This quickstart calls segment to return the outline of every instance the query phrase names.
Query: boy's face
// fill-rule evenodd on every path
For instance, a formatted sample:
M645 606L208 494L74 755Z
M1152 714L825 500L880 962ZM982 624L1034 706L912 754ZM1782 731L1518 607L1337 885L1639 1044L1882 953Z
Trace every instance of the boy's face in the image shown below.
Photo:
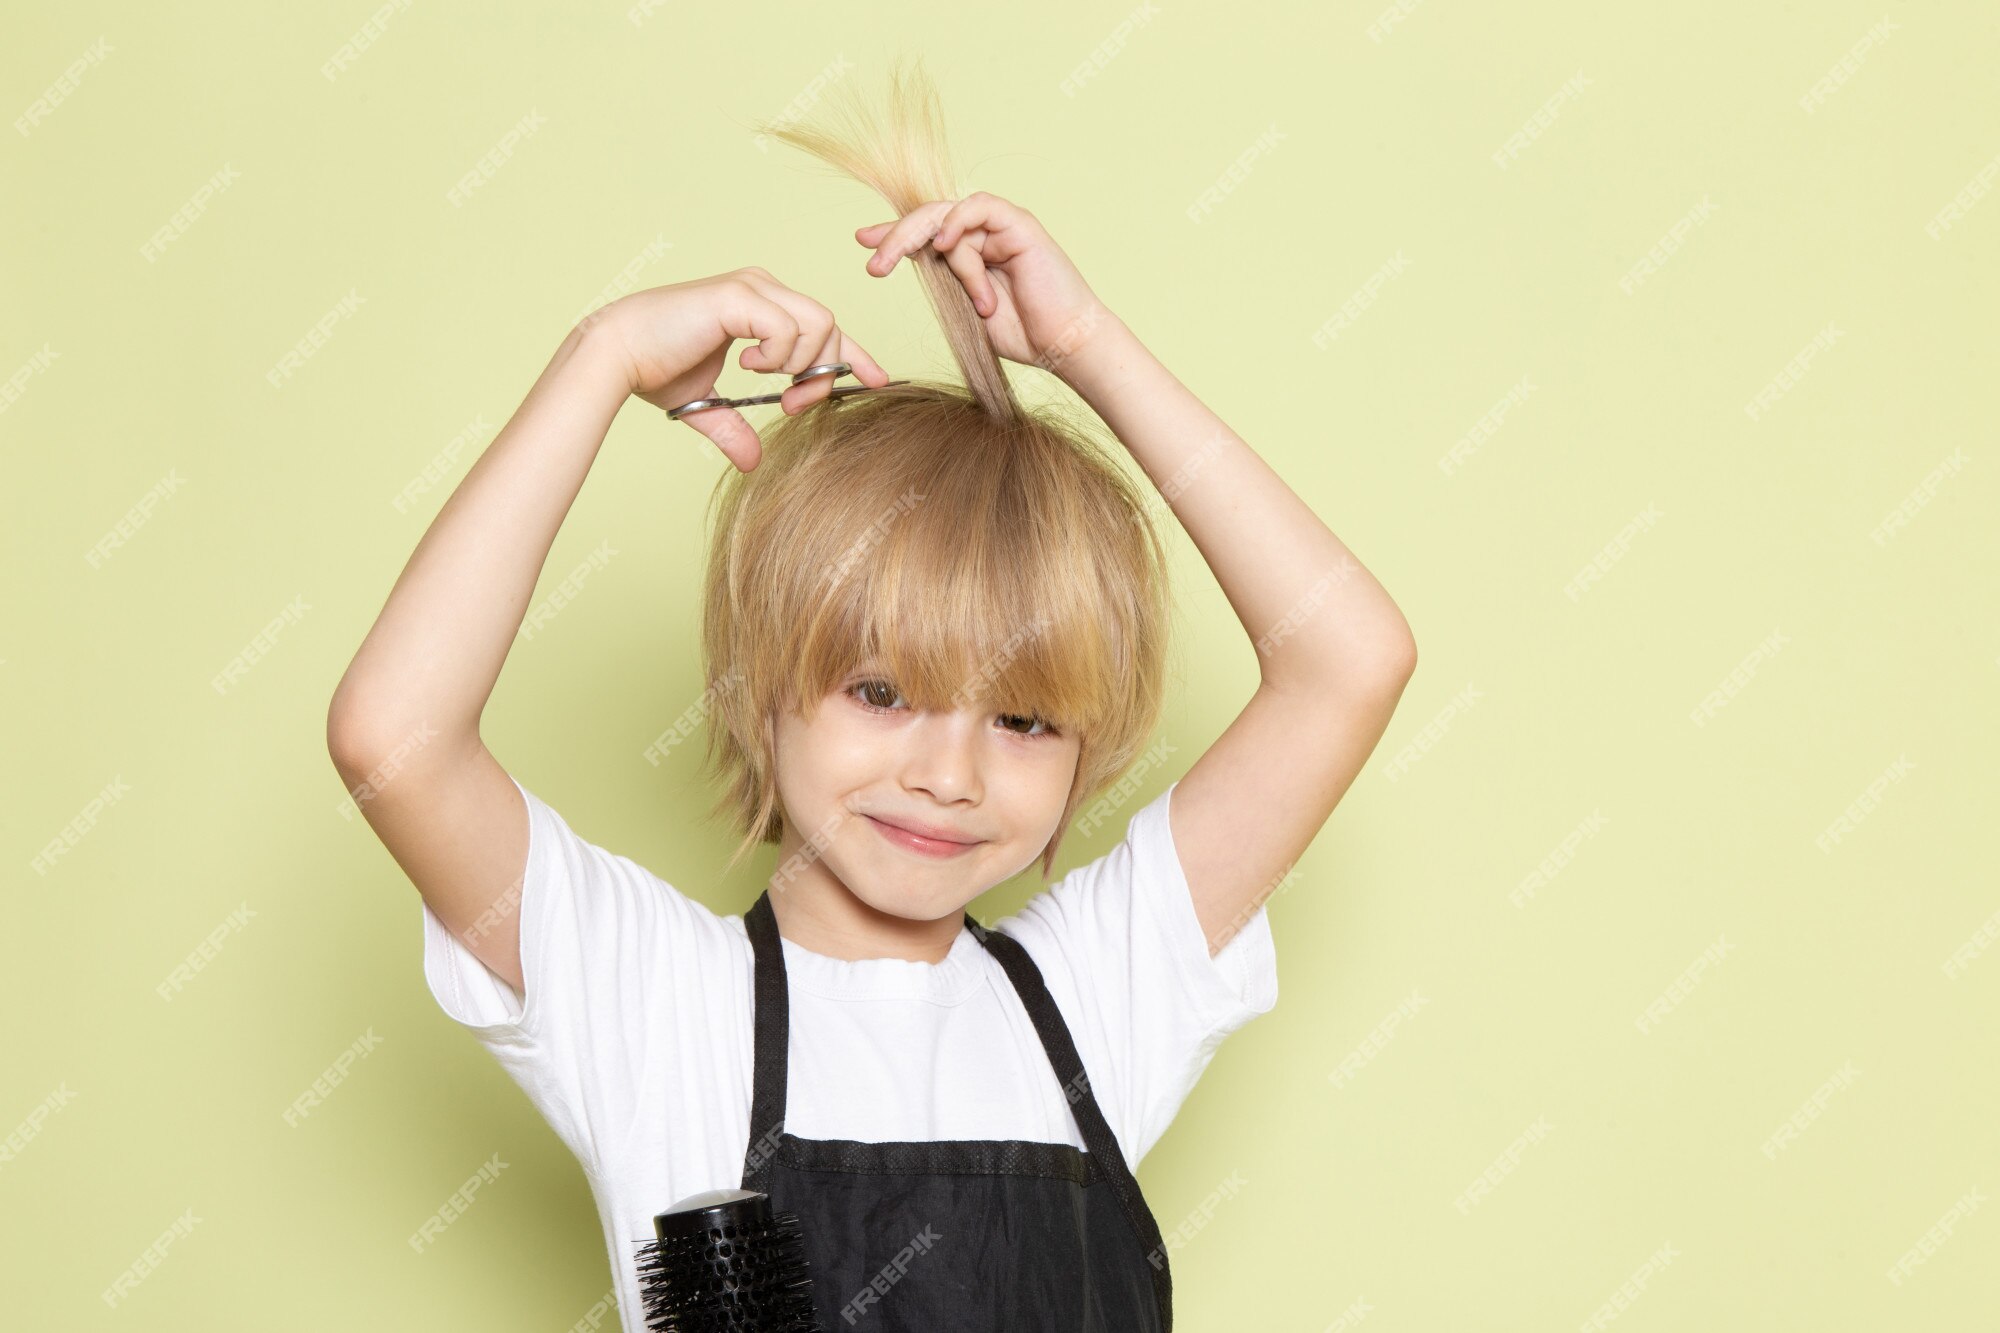
M810 721L782 710L775 724L776 782L786 821L778 869L797 856L787 887L851 894L876 911L914 922L956 917L977 896L1035 862L1055 832L1076 772L1081 743L1033 718L1002 714L978 704L945 713L918 713L885 675L866 664L842 679L820 702ZM887 824L927 826L967 845L916 845Z

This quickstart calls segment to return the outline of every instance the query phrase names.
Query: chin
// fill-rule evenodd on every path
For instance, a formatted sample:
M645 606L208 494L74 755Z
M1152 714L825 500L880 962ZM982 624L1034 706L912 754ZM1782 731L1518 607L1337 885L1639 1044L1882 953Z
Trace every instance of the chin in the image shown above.
M958 916L963 910L963 905L953 897L935 897L904 892L887 894L855 894L869 907L882 914L912 922L933 921Z
M849 892L871 909L882 914L908 921L933 921L960 916L971 899L962 895L962 889L941 884L932 889L908 880L892 886L870 882L865 874L852 879L842 878Z

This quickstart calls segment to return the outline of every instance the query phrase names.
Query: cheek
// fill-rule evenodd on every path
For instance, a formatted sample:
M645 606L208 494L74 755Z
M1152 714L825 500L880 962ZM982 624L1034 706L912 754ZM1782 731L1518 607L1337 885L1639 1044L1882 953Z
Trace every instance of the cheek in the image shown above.
M790 805L802 798L808 804L841 799L847 789L867 783L881 763L879 747L851 713L843 713L839 698L830 698L822 703L810 721L793 714L779 718L774 729L776 776L780 792Z
M880 766L882 759L881 740L854 715L843 715L836 700L823 705L811 724L800 724L794 737L793 757L800 769L813 775L815 781L835 784L851 780L866 780L873 769Z
M1060 817L1076 778L1079 766L1081 745L1077 740L1069 739L1060 747L1051 747L1046 764L1038 776L1047 802L1047 819L1052 823Z

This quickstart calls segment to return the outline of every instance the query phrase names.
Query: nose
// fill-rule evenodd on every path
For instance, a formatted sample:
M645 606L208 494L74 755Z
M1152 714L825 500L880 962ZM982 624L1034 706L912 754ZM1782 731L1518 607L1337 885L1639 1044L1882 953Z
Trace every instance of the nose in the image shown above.
M951 712L924 712L904 734L906 748L900 757L902 784L909 790L926 792L943 805L978 800L982 796L981 755L984 738L981 726L982 713L962 707Z

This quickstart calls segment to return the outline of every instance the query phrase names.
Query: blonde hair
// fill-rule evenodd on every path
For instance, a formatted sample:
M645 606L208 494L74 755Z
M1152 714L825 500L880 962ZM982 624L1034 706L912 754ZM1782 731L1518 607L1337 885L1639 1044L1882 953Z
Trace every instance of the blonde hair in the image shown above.
M711 704L708 759L724 790L715 807L743 836L728 864L784 833L775 780L775 719L781 707L809 716L823 696L865 660L873 660L911 708L930 711L982 704L996 712L1035 717L1080 741L1077 769L1057 830L1040 856L1045 882L1069 821L1140 754L1161 713L1169 616L1166 552L1141 492L1080 416L1019 404L972 301L940 255L928 247L910 256L966 383L923 380L820 402L767 428L758 467L724 472L710 501L711 534L702 605L702 651ZM887 124L850 105L839 130L767 124L765 133L812 153L876 189L902 216L929 200L957 199L936 92L919 74L892 73Z

